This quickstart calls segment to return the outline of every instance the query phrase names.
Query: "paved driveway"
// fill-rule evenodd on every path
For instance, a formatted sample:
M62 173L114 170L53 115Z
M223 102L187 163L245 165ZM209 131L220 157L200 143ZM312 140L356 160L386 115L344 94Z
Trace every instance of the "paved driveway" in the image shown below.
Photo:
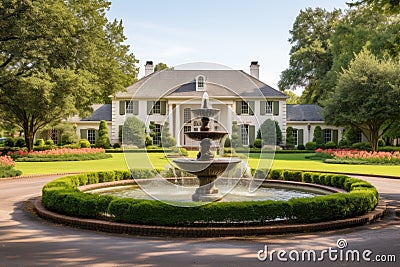
M8 180L0 180L0 266L220 266L354 266L399 266L400 258L400 222L393 210L400 207L400 180L368 177L361 177L375 185L382 196L390 205L388 214L381 222L349 229L311 233L241 238L198 239L176 238L151 238L112 234L77 229L47 222L24 210L26 200L39 195L44 184L58 176L39 177ZM266 261L258 261L257 252L266 248L268 252ZM372 261L377 255L392 261L395 255L397 263ZM347 242L347 248L339 249L336 242L343 238L341 245ZM346 261L346 257L351 259L360 254L360 262ZM371 262L363 261L362 252L367 260L371 258ZM261 251L258 256L262 258L266 255ZM316 256L316 262L312 261L314 251ZM290 260L299 256L299 261ZM324 263L320 262L318 258L324 258ZM301 262L302 257L307 260Z

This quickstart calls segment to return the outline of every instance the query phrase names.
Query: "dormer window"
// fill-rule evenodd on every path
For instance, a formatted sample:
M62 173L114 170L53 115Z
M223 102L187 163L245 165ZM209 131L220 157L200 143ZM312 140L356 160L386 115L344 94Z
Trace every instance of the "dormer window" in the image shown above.
M204 91L205 89L205 77L201 75L199 75L198 77L197 75L196 82L196 91Z

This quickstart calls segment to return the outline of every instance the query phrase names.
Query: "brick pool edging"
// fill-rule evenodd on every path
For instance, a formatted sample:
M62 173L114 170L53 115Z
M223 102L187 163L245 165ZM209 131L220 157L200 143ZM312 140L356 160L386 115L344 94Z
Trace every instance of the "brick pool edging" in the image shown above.
M156 226L121 223L94 219L87 219L74 217L63 215L49 211L41 204L41 197L37 197L33 202L34 208L37 213L41 218L66 225L83 229L93 230L114 233L135 235L142 236L155 236L178 237L194 237L198 238L207 237L224 237L249 236L271 234L296 233L301 232L311 232L357 226L371 223L383 217L386 210L386 204L383 200L379 200L378 204L374 210L361 216L332 221L306 224L269 225L261 226L245 226L215 227L190 227Z

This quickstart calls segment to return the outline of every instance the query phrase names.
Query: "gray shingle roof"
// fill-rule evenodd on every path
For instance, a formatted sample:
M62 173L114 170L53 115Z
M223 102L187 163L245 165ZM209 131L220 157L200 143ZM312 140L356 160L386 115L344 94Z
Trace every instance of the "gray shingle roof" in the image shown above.
M141 79L127 88L126 92L120 92L116 94L116 98L130 98L133 96L136 98L156 98L172 96L191 97L203 94L195 91L195 80L198 75L204 75L206 80L206 90L211 97L224 96L258 98L262 97L279 98L288 98L285 94L275 89L246 73L242 71L232 70L176 70L170 69L156 72Z
M288 122L293 121L324 121L323 113L323 109L320 106L312 104L305 104L301 105L287 105L287 120Z
M93 106L92 104L93 111L92 115L88 118L83 118L79 120L81 121L99 121L103 120L110 121L112 120L112 105L110 104L94 104Z

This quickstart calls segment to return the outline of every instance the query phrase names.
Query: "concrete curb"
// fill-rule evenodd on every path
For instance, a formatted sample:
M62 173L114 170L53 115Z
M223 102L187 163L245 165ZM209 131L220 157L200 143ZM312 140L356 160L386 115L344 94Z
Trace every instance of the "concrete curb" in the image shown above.
M386 210L386 203L381 199L376 208L368 214L351 218L325 222L305 224L285 224L261 226L249 226L217 227L182 227L160 226L142 225L121 223L92 219L79 218L58 214L47 210L42 204L40 196L33 201L34 207L38 215L44 219L74 227L85 229L114 233L119 233L142 236L158 236L181 237L224 237L247 236L290 233L307 232L312 232L357 226L371 223L383 217Z

